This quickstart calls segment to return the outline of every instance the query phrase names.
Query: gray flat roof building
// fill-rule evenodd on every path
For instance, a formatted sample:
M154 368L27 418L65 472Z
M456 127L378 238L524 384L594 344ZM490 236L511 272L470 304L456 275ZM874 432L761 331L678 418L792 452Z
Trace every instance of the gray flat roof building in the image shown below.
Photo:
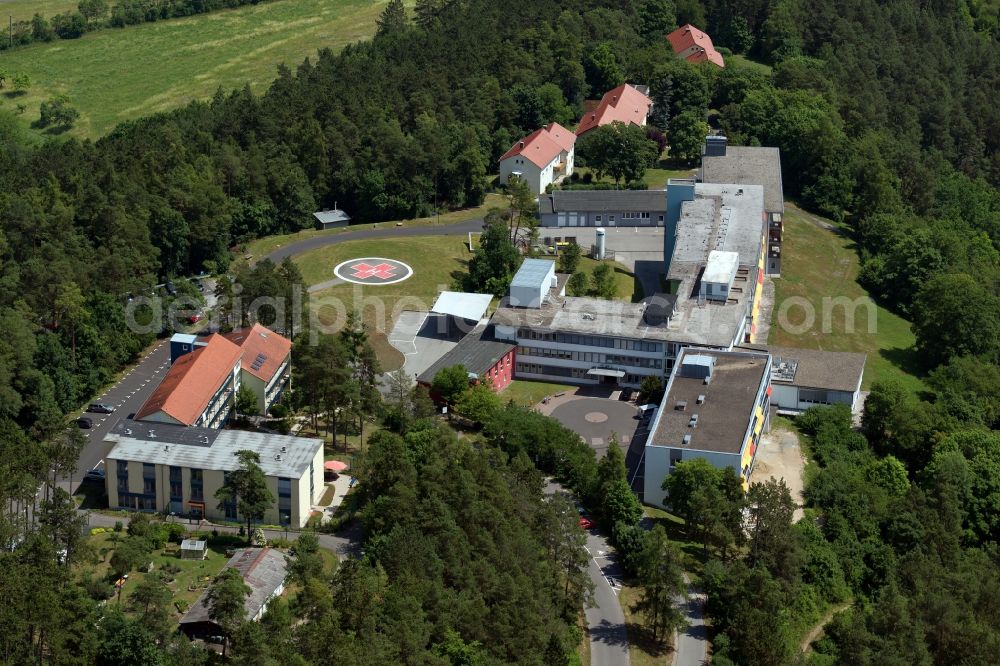
M114 426L104 440L115 445L107 455L107 459L223 471L234 471L240 467L236 452L245 449L257 452L261 459L260 466L266 476L300 478L308 472L310 464L323 446L323 440L268 433L191 427L168 424L131 421L124 418Z
M681 357L662 402L660 412L647 444L682 449L734 454L741 453L748 436L748 428L762 387L768 383L769 359L767 353L715 353L693 350ZM710 382L706 383L703 376L685 372L687 365L704 367L704 359L710 359Z
M774 357L775 372L771 375L774 382L782 382L806 388L851 392L857 390L861 382L867 357L866 353L840 352L784 347L769 345L744 345L742 349L767 352ZM777 372L782 363L786 369L782 372Z
M783 213L784 207L780 155L779 148L773 147L726 146L722 155L703 155L700 180L706 183L732 183L761 185L764 190L764 208L769 213Z
M622 210L663 213L667 205L664 190L557 190L539 197L539 214L548 214L571 211L582 212L597 212L608 211L613 212Z

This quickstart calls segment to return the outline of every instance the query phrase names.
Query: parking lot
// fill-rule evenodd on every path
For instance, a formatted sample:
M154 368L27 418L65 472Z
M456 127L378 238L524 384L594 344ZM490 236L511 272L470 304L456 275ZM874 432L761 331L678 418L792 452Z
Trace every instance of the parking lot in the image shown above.
M388 338L391 345L404 354L405 360L403 368L410 377L416 377L457 345L458 340L438 331L438 315L420 311L403 311L398 317Z

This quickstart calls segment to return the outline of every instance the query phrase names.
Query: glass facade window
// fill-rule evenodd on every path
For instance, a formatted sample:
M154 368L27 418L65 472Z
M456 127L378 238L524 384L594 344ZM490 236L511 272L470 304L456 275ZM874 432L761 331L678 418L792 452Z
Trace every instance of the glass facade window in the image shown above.
M190 471L190 499L193 501L203 501L203 472L201 469L193 468Z
M169 472L169 481L170 497L171 501L181 501L183 492L182 487L182 471L180 467L171 466Z

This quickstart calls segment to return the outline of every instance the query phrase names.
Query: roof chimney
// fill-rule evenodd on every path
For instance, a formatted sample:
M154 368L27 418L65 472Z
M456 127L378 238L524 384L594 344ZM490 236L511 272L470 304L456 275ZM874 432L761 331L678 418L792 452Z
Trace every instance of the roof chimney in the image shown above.
M525 143L523 140L519 142L519 146L522 150L525 146Z

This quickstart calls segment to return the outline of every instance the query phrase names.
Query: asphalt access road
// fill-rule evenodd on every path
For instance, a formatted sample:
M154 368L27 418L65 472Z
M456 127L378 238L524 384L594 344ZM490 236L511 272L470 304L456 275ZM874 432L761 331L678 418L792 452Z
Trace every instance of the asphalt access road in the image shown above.
M484 220L480 218L448 225L400 227L386 227L375 229L365 229L363 225L359 225L357 230L343 232L309 238L275 249L264 257L277 264L287 257L292 257L299 254L323 247L349 241L359 240L421 236L440 236L463 235L482 231Z
M109 405L115 408L114 414L85 413L82 415L93 420L93 428L80 430L89 439L78 459L77 471L73 476L74 491L85 473L102 463L111 446L103 442L105 437L117 421L137 411L156 388L169 368L169 342L162 339L144 352L141 360L135 365L126 370L126 374L115 384L93 399L93 402ZM65 479L59 484L69 491L69 480Z
M622 576L621 566L617 560L617 554L604 537L595 527L587 530L586 548L589 554L588 573L594 587L593 604L584 609L590 638L591 666L626 666L630 663L628 639L624 615L618 597ZM549 480L544 489L544 494L551 495L561 491L567 492L559 483Z

